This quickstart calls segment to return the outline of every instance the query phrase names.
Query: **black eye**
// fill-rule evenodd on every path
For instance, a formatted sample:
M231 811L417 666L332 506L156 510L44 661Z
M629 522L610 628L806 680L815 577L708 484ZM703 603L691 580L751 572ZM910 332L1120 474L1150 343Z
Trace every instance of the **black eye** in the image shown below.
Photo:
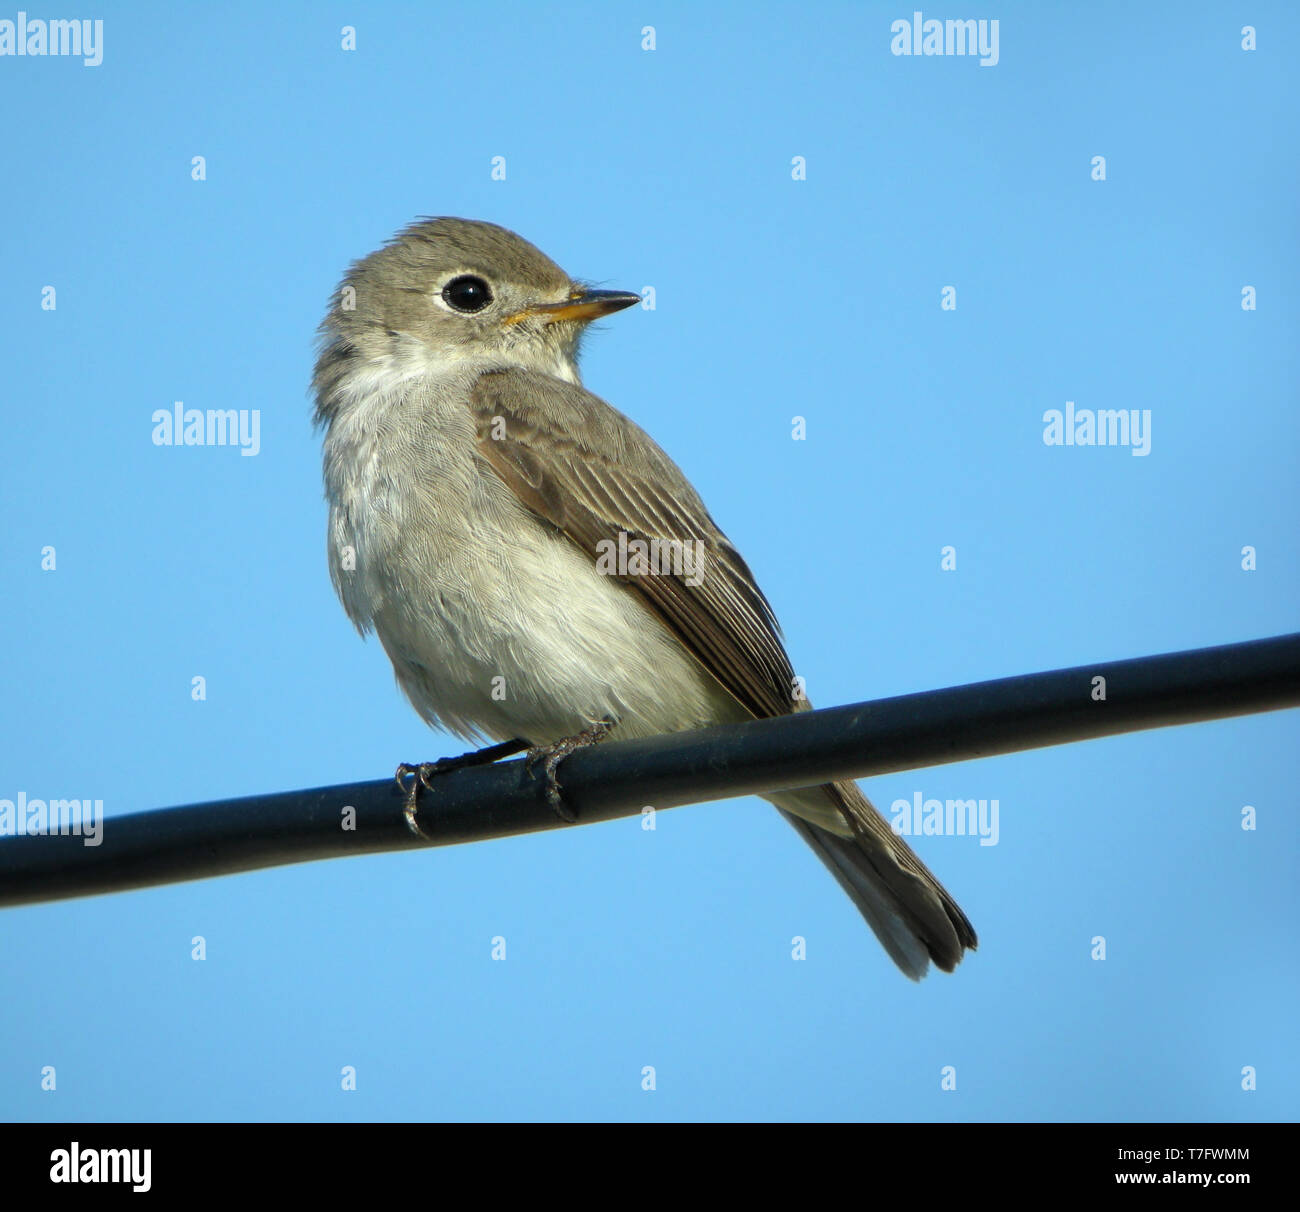
M472 275L462 275L453 279L444 286L442 296L449 306L460 312L471 313L480 311L493 301L493 295L488 283L482 278Z

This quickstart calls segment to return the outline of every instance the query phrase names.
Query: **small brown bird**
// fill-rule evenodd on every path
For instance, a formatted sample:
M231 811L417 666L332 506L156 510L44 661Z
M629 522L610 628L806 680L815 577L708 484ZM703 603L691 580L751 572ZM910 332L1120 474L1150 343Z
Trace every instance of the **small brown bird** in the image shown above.
M377 632L403 690L423 718L470 741L525 742L545 755L551 775L563 754L603 736L639 737L806 710L773 613L752 574L681 471L643 430L580 384L576 355L587 323L640 301L638 294L587 289L514 232L486 223L441 217L416 223L348 270L324 321L313 383L324 442L331 578L346 610L361 632ZM978 940L955 901L851 781L767 796L825 862L903 972L917 980L931 962L949 972Z

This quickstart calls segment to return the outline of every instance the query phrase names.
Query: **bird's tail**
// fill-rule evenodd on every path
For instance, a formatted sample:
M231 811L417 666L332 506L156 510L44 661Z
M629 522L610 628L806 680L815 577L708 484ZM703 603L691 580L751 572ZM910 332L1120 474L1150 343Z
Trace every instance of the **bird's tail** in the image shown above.
M931 959L941 970L951 972L967 949L974 949L978 942L974 929L956 902L853 782L845 782L773 794L769 797L836 877L899 968L914 981L924 977Z

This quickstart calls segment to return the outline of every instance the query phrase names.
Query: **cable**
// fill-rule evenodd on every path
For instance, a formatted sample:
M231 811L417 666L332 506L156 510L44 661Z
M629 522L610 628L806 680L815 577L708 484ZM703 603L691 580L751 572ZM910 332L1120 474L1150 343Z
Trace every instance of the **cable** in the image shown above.
M1146 729L1205 721L1300 705L1300 633L1267 639L1007 678L765 720L625 742L612 741L573 753L558 768L566 803L585 824L671 806L931 766ZM489 839L565 826L546 802L543 776L519 760L438 774L419 802L419 823L431 841L413 834L403 816L405 797L391 778L107 817L99 846L85 846L80 836L18 835L0 840L0 906L111 892L318 859Z

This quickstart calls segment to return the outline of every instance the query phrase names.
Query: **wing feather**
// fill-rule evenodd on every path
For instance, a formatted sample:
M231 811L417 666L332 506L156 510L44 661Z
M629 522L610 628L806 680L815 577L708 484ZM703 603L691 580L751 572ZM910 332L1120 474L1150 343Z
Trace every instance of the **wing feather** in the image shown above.
M487 372L476 379L470 398L476 425L479 454L523 504L566 535L595 562L605 543L626 539L692 541L704 557L699 585L671 570L621 578L683 641L688 649L737 701L759 718L784 714L792 710L793 673L774 614L745 563L715 523L681 471L638 426L583 388L546 376L512 370Z

